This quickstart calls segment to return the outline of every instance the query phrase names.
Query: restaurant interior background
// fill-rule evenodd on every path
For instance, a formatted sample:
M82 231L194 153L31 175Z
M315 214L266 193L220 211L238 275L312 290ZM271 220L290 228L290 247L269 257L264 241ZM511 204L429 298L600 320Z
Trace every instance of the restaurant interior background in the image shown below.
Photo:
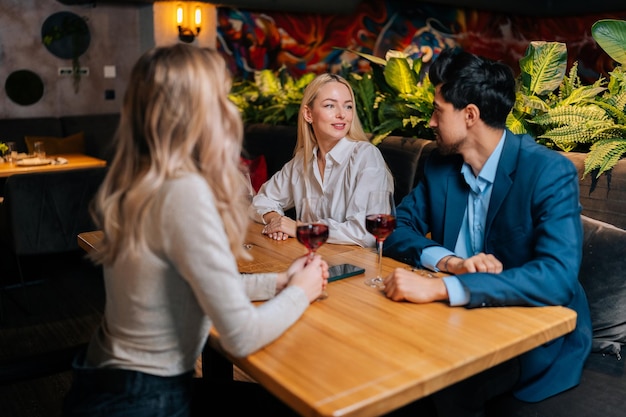
M610 58L597 46L590 33L592 23L603 18L626 19L626 3L622 0L530 0L506 3L499 0L434 0L427 2L409 0L227 0L231 6L216 6L208 2L128 0L0 0L0 119L100 115L119 112L131 67L143 52L154 46L180 42L175 10L182 3L188 10L202 9L202 27L193 44L220 48L236 76L248 77L256 70L286 68L294 75L332 70L346 62L358 69L369 64L338 48L347 48L381 56L389 49L405 50L429 60L444 46L456 46L506 62L514 68L531 40L559 41L567 43L570 60L579 60L579 75L594 80L613 65ZM35 294L29 315L3 292L6 316L12 325L0 327L1 359L25 379L41 371L36 368L50 359L39 353L64 342L71 349L88 340L100 320L104 303L102 280L99 271L78 262L70 263L61 258L52 264L48 258L30 263L33 268L47 272L50 284L26 286L28 296ZM2 415L55 417L70 381L64 356L55 362L63 365L66 372L0 386L0 410ZM71 58L59 57L44 43L42 33L49 19L60 13L71 13L84 18L87 29L86 49L78 58L81 67L89 73L80 76L78 89L74 78L65 72L74 65ZM7 95L8 80L16 73L32 75L41 85L41 96L31 104L18 104ZM0 278L7 278L5 267L14 267L0 258ZM268 4L267 9L254 9L253 4ZM15 350L20 353L21 360L14 364ZM27 90L32 86L22 83L17 90ZM21 293L17 301L29 298Z
M369 64L338 48L348 48L380 56L390 49L405 50L428 61L444 46L455 46L508 63L515 69L529 42L533 40L559 41L567 43L570 60L579 62L579 75L594 80L612 67L612 61L596 44L590 34L591 25L600 18L626 19L626 6L620 6L618 1L588 2L577 1L528 2L512 5L480 0L423 2L400 0L368 0L307 2L234 0L230 4L268 4L267 10L220 6L205 2L156 1L2 0L0 7L0 79L4 88L0 98L0 118L11 118L111 113L118 111L132 65L143 52L151 47L179 41L175 10L182 2L190 11L197 6L202 9L202 28L192 43L220 48L236 76L248 77L255 70L285 66L294 76L308 72L324 72L346 63L357 69ZM49 50L41 39L45 20L59 12L70 12L85 18L88 31L87 47L79 58L80 67L88 70L88 74L82 75L76 89L73 76L61 75L62 69L72 68L72 59L60 58ZM7 96L8 80L12 74L25 70L43 85L41 97L35 103L24 105L16 103ZM276 11L277 6L290 5L290 11ZM310 7L323 13L311 12Z

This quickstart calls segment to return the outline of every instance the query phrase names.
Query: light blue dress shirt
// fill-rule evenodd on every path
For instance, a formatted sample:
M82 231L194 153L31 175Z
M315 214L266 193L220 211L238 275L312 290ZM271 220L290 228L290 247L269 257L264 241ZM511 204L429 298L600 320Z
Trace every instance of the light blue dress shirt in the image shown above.
M461 172L470 188L467 205L458 238L453 252L441 246L430 247L423 250L420 260L421 265L438 272L436 265L444 256L453 255L463 258L467 258L484 251L484 234L486 218L496 173L504 142L505 134L503 133L501 139L478 175L474 176L471 167L465 162L461 168ZM443 278L449 297L450 305L456 306L468 304L470 296L458 279L453 276Z

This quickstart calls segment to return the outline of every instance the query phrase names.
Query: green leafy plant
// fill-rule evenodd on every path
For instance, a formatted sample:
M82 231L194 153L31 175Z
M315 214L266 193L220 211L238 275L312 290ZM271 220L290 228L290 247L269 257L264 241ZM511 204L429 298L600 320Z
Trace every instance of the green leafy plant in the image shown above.
M8 150L8 146L3 142L0 142L0 155L4 155Z
M626 66L626 21L622 20L608 19L603 19L594 23L591 30L592 36L594 39L606 53L620 65Z
M543 42L531 42L526 51L525 55L520 61L520 74L517 85L516 101L512 110L507 119L507 125L513 132L518 134L527 133L537 137L537 131L529 120L536 116L545 112L551 107L551 103L557 99L553 92L558 88L565 74L567 62L567 54L565 44L555 42L551 43Z
M386 137L392 134L404 136L413 136L428 139L434 139L433 133L428 124L433 110L434 89L427 76L422 73L422 59L412 59L404 52L392 50L388 51L384 59L368 54L347 50L368 60L373 64L371 71L361 76L350 74L346 77L354 89L359 108L363 114L359 115L366 131L373 133L371 140L373 144L377 145Z
M287 69L283 68L276 73L270 70L262 70L255 73L254 80L239 80L234 82L229 97L240 110L245 123L263 123L273 125L297 125L297 118L305 87L311 82L315 75L310 73L296 79L287 73Z
M626 84L623 70L618 67L611 73L609 82L602 78L590 85L583 85L577 73L578 67L576 62L566 76L567 54L565 43L536 41L530 43L525 55L520 61L520 73L516 101L515 105L507 120L507 125L514 133L528 133L535 137L537 141L547 146L564 151L578 151L587 152L583 176L592 173L596 178L613 167L626 152L626 114L624 113L626 101Z
M614 20L600 20L593 25L592 34L597 43L618 63L607 79L601 77L591 85L584 85L578 75L578 66L575 62L568 72L566 44L557 42L535 41L530 43L524 56L520 61L520 74L517 80L515 104L507 119L507 127L515 133L528 133L540 143L555 150L586 152L584 175L593 175L594 180L611 169L626 153L626 21ZM341 75L349 81L354 90L359 117L366 132L372 133L371 140L376 146L390 134L433 139L433 133L428 125L433 109L434 87L430 82L420 59L413 59L403 52L390 50L384 58L345 49L371 62L371 70L363 74L354 72L348 67L342 69ZM244 122L295 125L303 91L315 75L310 73L297 80L291 77L284 68L275 73L269 70L258 71L253 80L238 81L233 86L231 98L241 110Z
M374 82L372 73L359 74L354 72L347 72L342 74L352 87L355 95L355 99L357 103L357 111L360 122L361 121L363 128L366 132L372 132L377 124L378 120L374 111L377 106L377 88Z
M434 96L434 88L426 77L420 74L422 67L422 60L414 60L400 51L389 51L385 59L366 54L356 53L374 63L371 71L361 74L344 69L341 75L350 83L354 90L358 114L365 131L372 134L371 142L377 145L388 135L393 134L433 139L433 134L428 124L432 111L432 103ZM303 95L304 89L316 75L310 72L296 80L283 68L278 71L264 70L256 72L253 80L235 80L229 96L240 110L245 123L263 123L273 125L296 125L299 108Z
M602 136L591 146L589 154L585 161L585 172L596 170L598 175L612 168L626 153L626 20L603 19L596 22L591 28L592 35L601 48L613 59L619 64L611 73L606 92L602 95L599 104L606 112L608 116L613 123L602 130Z

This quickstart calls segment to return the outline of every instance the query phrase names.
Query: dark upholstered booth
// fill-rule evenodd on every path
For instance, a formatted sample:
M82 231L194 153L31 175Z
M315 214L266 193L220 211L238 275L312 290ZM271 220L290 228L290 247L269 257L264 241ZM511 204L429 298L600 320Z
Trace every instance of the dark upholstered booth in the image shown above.
M297 128L294 126L274 126L262 124L252 124L245 127L243 143L243 156L250 159L254 159L260 157L264 157L267 168L267 176L270 177L276 172L280 170L284 164L292 158L297 140Z
M89 205L102 181L107 169L103 167L68 171L22 174L14 175L7 178L4 187L4 200L0 205L0 249L5 255L4 260L14 258L20 281L13 277L2 276L0 291L17 291L25 284L40 283L45 276L46 266L30 255L36 255L69 253L73 251L80 252L77 242L77 234L95 229L89 214ZM85 347L86 343L78 343L69 347L45 349L40 353L0 361L0 385L45 376L70 369L72 358ZM29 262L35 262L40 275L26 281L22 272L26 256ZM29 298L19 297L24 303L21 308L29 315L34 301ZM4 323L2 298L4 294L0 293L0 322ZM14 302L20 304L15 297L12 297Z
M20 268L19 257L25 255L68 252L79 250L76 234L96 228L90 218L88 207L103 179L106 172L106 167L67 171L21 174L8 177L4 187L4 200L0 207L0 230L2 234L2 246L15 254Z
M591 175L586 175L584 179L582 178L584 169L584 161L587 155L586 153L569 152L563 154L573 162L578 169L581 180L579 183L580 189L580 201L583 208L583 214L590 217L616 226L626 230L626 162L622 161L619 163L609 172L600 176L597 180Z
M378 146L394 178L394 195L396 204L399 204L403 197L407 195L417 184L423 175L423 162L436 146L436 142L424 139L395 136L388 136Z
M60 118L65 136L83 132L85 140L85 154L103 159L110 163L113 155L113 138L118 127L120 115L116 113L111 114L89 115L65 116Z
M82 132L84 136L85 154L109 161L112 155L112 139L119 123L119 114L113 113L111 114L82 115L55 117L18 118L14 119L0 119L0 130L3 142L16 142L17 152L28 152L24 137L41 137L64 138Z

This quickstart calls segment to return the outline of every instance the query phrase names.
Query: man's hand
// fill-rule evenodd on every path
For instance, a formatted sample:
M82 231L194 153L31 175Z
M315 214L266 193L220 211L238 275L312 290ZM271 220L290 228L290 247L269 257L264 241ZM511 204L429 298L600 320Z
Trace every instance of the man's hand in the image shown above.
M503 269L503 265L496 257L491 254L486 254L482 252L466 259L464 259L453 255L449 258L445 257L438 263L437 267L444 272L445 272L455 275L466 273L474 273L478 272L493 273L500 273Z
M384 279L384 287L383 291L388 298L395 301L407 301L415 303L425 303L443 300L448 300L447 290L443 281L441 278L423 276L402 268L397 268Z

